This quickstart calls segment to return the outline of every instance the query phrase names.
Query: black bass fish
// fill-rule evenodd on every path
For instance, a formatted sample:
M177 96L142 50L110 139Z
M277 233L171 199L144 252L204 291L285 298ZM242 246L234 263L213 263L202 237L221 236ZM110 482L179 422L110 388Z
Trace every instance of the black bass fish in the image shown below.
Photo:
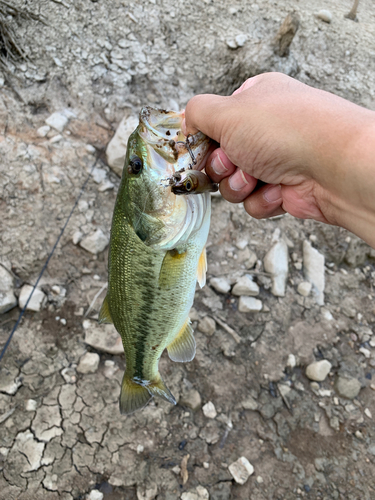
M126 360L126 370L123 378L120 399L120 411L124 414L129 414L145 406L154 395L176 405L175 399L164 383L158 369L158 362L165 348L173 361L188 362L194 358L196 347L188 314L192 306L197 280L201 288L205 284L207 264L205 247L210 223L211 202L209 191L217 189L204 173L191 169L192 163L200 163L208 150L210 140L200 132L186 138L181 131L183 112L164 111L146 107L141 110L139 125L129 138L124 168L113 214L109 258L109 274L108 291L100 312L99 322L112 322L122 338Z

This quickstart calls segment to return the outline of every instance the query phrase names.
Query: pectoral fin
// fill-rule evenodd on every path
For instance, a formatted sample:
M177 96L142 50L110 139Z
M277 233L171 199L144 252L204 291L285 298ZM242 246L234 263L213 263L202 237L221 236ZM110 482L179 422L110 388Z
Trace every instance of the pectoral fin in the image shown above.
M190 323L190 319L188 318L183 327L177 336L171 344L167 348L169 357L172 361L179 362L188 362L194 359L196 351L196 343L193 334L193 330Z
M187 252L180 253L176 250L171 250L166 253L161 266L159 277L159 288L166 289L174 287L179 281L181 277L181 272L184 266L184 261L186 258Z
M199 258L197 274L197 278L200 288L203 288L206 282L207 263L207 259L206 248L205 246Z
M108 323L113 323L109 309L107 296L106 296L101 307L99 314L99 318L98 320L99 324Z

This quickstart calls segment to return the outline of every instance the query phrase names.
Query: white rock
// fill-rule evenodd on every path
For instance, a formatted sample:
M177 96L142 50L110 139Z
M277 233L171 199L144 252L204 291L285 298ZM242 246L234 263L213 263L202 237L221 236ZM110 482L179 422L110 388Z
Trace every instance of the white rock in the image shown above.
M219 278L213 278L210 280L210 284L217 292L225 294L229 292L231 288L231 284L230 283L227 279L222 277L217 277Z
M240 457L237 461L233 463L228 467L231 474L236 482L241 485L245 484L248 479L254 472L254 468L250 462L248 461L246 457Z
M276 296L284 296L287 277L288 275L288 248L286 244L283 240L280 240L275 243L265 256L264 261L264 267L266 271L271 274L272 280L272 284L271 293Z
M198 500L198 494L194 492L185 492L180 496L181 500Z
M59 132L62 132L66 126L69 120L67 116L61 112L56 112L51 115L45 120L46 124L52 128L53 128Z
M50 140L49 142L52 144L59 142L63 139L63 136L60 134L56 134L58 135L53 136Z
M248 240L244 239L238 239L236 243L236 245L239 250L243 250L247 247L248 243Z
M327 23L331 23L332 19L332 14L329 10L323 9L322 9L317 13L317 17Z
M98 184L99 184L104 181L107 175L107 171L101 168L95 167L92 173L93 180Z
M263 306L262 301L259 300L252 297L245 296L241 296L239 300L238 310L245 313L250 312L257 312L262 310Z
M306 297L310 294L312 286L311 282L305 281L300 283L299 284L297 288L298 293L303 296Z
M78 230L79 231L75 231L72 237L72 241L74 245L77 245L81 240L83 236L83 234L82 232Z
M100 192L104 192L113 189L115 185L110 181L108 180L104 180L100 185L98 188L99 193Z
M198 330L205 334L209 336L213 335L216 329L216 323L213 318L209 317L210 316L206 316L201 320L199 321L198 326Z
M259 286L255 283L250 275L246 275L238 279L232 290L232 294L236 296L255 296L259 295Z
M331 363L327 360L319 360L321 361L314 362L308 365L306 369L306 376L311 380L319 382L324 381L330 371L332 367Z
M109 240L107 236L103 233L101 229L98 230L82 239L79 244L83 248L93 254L97 254L103 251L107 247Z
M137 447L136 452L137 450L137 454L140 454L144 452L144 446L140 444L138 444Z
M39 289L37 287L34 291L32 296L27 306L27 310L35 311L36 312L41 310L45 304L47 299L46 295ZM20 291L19 300L19 305L21 309L24 307L33 289L33 287L29 285L24 285Z
M296 365L296 358L294 354L289 354L287 362L287 366L293 369Z
M100 361L100 356L96 353L86 352L80 359L77 367L77 371L83 374L89 373L93 373L97 371Z
M15 441L10 453L18 453L23 456L26 460L20 460L21 456L18 460L19 460L20 464L24 464L24 466L21 465L22 472L28 472L36 470L41 466L41 460L44 452L45 444L37 441L32 433L28 430L24 431L17 434Z
M322 308L321 310L321 314L323 318L327 321L332 321L334 319L332 314L331 313L328 309Z
M103 500L104 496L104 494L103 493L96 489L92 490L91 491L87 496L87 500Z
M13 276L0 264L0 315L8 311L17 305L17 300L13 292L14 283Z
M217 415L217 413L214 404L211 402L207 402L202 408L203 414L204 412L205 417L212 419L214 419Z
M371 352L370 350L363 347L360 347L359 349L359 353L360 351L366 358L370 358L371 356Z
M306 278L312 285L312 291L318 305L324 305L324 299L325 277L324 273L325 271L325 265L324 267L325 260L324 256L311 246L312 245L306 239L303 243L303 259L304 273Z
M91 154L95 154L96 150L96 149L93 145L89 144L85 146L86 151Z
M207 489L200 485L196 487L196 490L198 494L198 499L201 500L209 500L209 493Z
M134 116L123 118L118 127L114 136L108 144L106 152L108 164L117 175L121 177L122 171L124 164L126 152L127 144L129 137L138 125L139 121L138 117Z
M100 351L112 354L121 354L124 352L121 338L113 326L109 324L99 325L90 320L83 320L83 326L85 330L85 343Z
M372 415L371 411L367 408L365 408L364 413L369 419L372 419Z
M26 402L25 406L25 410L28 411L35 411L37 408L37 401L36 401L33 399L28 399Z
M245 34L240 34L235 37L235 41L238 47L240 47L244 46L247 40L247 35Z
M45 137L47 135L51 128L47 125L46 125L39 127L37 130L37 135L40 137Z

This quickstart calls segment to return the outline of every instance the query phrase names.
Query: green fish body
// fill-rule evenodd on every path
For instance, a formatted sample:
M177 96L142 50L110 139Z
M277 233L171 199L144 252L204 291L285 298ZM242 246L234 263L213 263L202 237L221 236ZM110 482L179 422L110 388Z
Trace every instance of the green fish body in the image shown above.
M205 248L210 222L210 193L175 195L168 180L181 168L187 168L192 158L184 143L186 139L181 132L182 113L160 111L146 107L140 112L140 124L129 139L124 169L113 215L109 257L109 274L108 291L99 315L99 322L112 322L122 338L126 360L126 370L123 378L120 400L121 413L129 414L142 407L155 395L175 404L175 399L162 380L158 368L159 359L166 347L171 360L182 362L191 361L195 355L195 342L188 315L192 305L197 281L203 287L207 268ZM200 132L190 139L190 148L197 160L204 157L208 149L209 140Z

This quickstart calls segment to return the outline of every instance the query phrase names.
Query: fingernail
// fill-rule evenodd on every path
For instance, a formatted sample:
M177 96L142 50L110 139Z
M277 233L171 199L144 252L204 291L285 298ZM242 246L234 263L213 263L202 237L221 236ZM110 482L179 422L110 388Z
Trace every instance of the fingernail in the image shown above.
M229 185L232 190L240 190L246 186L247 184L248 186L248 182L246 179L242 170L238 169L229 179Z
M270 203L276 202L277 201L282 198L281 193L281 186L279 185L273 185L267 189L264 193L263 195L266 201Z
M212 168L217 175L221 175L228 171L221 159L219 154L217 154L214 158L211 163Z

